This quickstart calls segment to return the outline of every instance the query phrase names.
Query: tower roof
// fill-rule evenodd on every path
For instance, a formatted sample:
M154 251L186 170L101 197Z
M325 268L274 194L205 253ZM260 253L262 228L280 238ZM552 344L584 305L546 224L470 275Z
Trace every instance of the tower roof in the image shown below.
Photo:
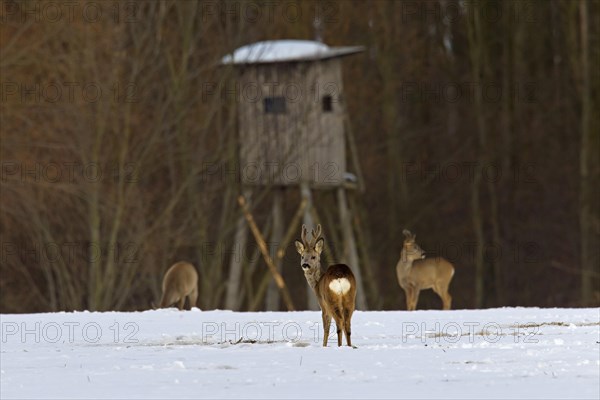
M362 46L330 47L320 42L305 40L274 40L270 41L263 41L243 46L237 49L231 54L224 56L221 60L221 64L255 64L285 62L312 61L344 56L361 52L366 49Z

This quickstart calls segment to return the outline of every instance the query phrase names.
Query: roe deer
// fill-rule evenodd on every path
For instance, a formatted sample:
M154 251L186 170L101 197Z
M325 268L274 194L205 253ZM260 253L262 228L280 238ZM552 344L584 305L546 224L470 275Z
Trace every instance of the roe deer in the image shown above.
M316 294L322 313L324 336L322 345L326 348L332 319L334 319L337 326L338 346L342 346L342 329L345 333L347 346L351 346L351 318L355 309L356 283L354 275L349 267L344 264L338 264L330 265L324 273L320 264L320 255L323 249L324 240L321 236L321 225L317 225L317 230L312 230L312 240L307 240L307 228L303 224L301 235L302 242L296 240L295 245L298 252L301 256L301 266L304 272L305 278Z
M177 303L179 310L183 310L186 296L188 297L190 309L196 305L198 294L198 275L194 266L187 262L177 262L170 267L165 274L162 283L162 295L159 307L162 308L170 306Z
M397 277L399 284L404 291L406 296L407 310L416 310L420 290L431 289L443 300L443 309L448 311L451 307L451 297L448 291L449 284L454 274L454 268L452 264L445 259L440 257L430 258L425 258L425 252L416 244L415 240L416 236L404 228L403 233L405 237L400 259L397 264L396 269Z

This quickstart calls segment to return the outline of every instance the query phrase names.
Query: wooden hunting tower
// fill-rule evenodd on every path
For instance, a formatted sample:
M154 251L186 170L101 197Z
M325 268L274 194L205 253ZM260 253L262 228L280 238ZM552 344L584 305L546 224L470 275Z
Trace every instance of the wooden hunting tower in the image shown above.
M237 121L239 140L239 175L246 200L257 187L271 188L274 198L271 242L280 243L283 231L280 188L299 187L304 199L304 221L310 229L317 211L311 203L311 190L337 189L340 222L344 235L344 260L356 271L359 267L345 191L362 185L356 174L347 173L347 158L351 161L355 170L359 169L356 155L350 152L351 157L347 157L347 139L349 135L343 90L341 58L363 51L364 47L331 47L319 42L300 40L279 40L260 42L241 47L221 59L221 64L234 67L237 99ZM239 261L232 260L226 302L227 308L238 309L235 298L239 289L235 279L240 269ZM245 247L246 229L244 218L239 220L235 246ZM277 309L278 295L276 288L270 288L267 298L267 309ZM366 309L359 270L357 308ZM313 294L309 293L309 308L319 309Z

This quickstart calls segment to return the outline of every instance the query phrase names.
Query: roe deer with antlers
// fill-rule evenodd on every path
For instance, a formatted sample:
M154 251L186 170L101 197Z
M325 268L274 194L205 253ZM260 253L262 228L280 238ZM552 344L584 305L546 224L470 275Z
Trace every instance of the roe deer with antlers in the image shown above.
M403 233L405 237L400 259L397 264L396 269L397 277L399 284L404 291L406 296L407 310L416 310L420 290L426 289L432 289L443 300L443 309L448 311L451 307L451 297L448 291L449 286L454 273L454 267L450 262L441 257L425 258L425 252L419 247L415 241L416 235L405 229L404 228Z
M196 306L198 295L198 275L194 266L187 262L177 262L170 267L165 274L162 283L162 295L159 307L162 308L170 306L177 303L179 310L183 310L186 296L188 298L190 309Z
M296 249L301 256L301 266L308 284L312 287L318 299L322 312L323 327L324 333L323 344L326 348L332 319L334 319L337 326L338 346L342 346L342 329L345 335L347 345L351 347L351 319L355 308L356 288L356 283L354 275L349 267L344 264L338 264L330 265L325 272L321 269L320 256L323 249L324 240L321 236L321 225L319 224L316 231L312 229L312 240L307 240L307 228L303 224L301 235L302 242L295 240Z

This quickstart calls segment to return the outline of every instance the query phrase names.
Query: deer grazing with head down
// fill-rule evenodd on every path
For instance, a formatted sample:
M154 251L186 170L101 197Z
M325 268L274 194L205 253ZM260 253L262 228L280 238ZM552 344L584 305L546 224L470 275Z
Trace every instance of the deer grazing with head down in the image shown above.
M419 247L415 241L416 235L405 229L404 228L403 233L405 237L400 259L397 264L396 269L397 277L399 284L404 291L406 296L407 310L416 310L420 290L426 289L432 289L443 300L443 309L448 311L451 307L451 297L448 291L449 286L454 273L454 267L450 262L441 257L425 258L425 252Z
M162 295L159 307L164 308L177 303L179 310L183 310L186 297L188 298L190 309L196 306L198 295L198 275L194 266L187 262L177 262L170 267L166 272L163 278L162 285Z
M334 264L329 266L326 271L321 270L320 257L325 240L321 237L321 225L319 224L316 231L312 229L312 240L307 240L307 228L303 224L301 235L302 242L295 240L295 246L301 257L301 266L304 272L305 278L316 294L322 313L324 336L322 345L326 348L332 319L334 319L337 327L338 346L342 346L342 330L345 334L347 346L351 346L351 318L355 309L356 283L354 275L349 267L344 264Z

